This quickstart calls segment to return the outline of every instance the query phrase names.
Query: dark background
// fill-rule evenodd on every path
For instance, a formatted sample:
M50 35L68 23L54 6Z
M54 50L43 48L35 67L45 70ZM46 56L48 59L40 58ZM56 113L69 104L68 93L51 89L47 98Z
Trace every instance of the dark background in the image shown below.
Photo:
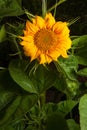
M69 21L67 20L73 19L79 16L80 18L77 22L72 25L71 25L70 29L71 27L71 35L82 35L87 34L87 0L67 0L67 1L63 3L57 7L56 16L56 20ZM41 1L43 0L23 0L23 4L24 8L28 9L28 11L34 14L42 15L41 14L41 10L42 12L41 5ZM48 9L56 3L56 0L47 0L47 7Z

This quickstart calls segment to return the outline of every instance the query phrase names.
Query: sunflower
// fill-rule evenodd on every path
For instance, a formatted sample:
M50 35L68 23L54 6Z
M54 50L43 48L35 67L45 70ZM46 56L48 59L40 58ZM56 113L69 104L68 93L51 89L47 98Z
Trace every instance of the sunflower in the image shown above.
M43 18L39 16L34 16L36 17L32 19L32 22L28 21L26 21L26 27L24 31L24 36L20 36L20 38L23 40L19 43L23 46L23 48L25 55L31 57L31 61L35 59L39 59L38 60L40 64L49 63L55 60L56 61L59 56L66 58L68 57L67 52L67 51L71 46L71 41L69 37L69 33L70 31L68 27L66 22L62 22L60 21L56 22L54 17L53 17L51 13L47 13L44 19Z

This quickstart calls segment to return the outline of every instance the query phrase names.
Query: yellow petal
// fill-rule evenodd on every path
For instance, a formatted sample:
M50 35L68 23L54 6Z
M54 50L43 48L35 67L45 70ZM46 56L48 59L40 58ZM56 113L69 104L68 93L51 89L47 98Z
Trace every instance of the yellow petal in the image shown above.
M67 52L63 52L61 55L63 56L61 57L68 58Z
M67 26L66 22L63 22L59 21L61 22L56 22L53 26L53 31L57 33L61 33L63 30L65 26Z
M45 54L41 54L40 57L40 64L49 63L52 61L51 57L50 57Z
M46 59L44 54L41 54L39 58L40 62L40 64L42 64L46 63Z
M26 23L26 30L30 32L35 34L39 29L39 28L32 23L28 21Z
M60 55L60 51L59 51L55 49L53 50L55 51L51 51L49 54L52 59L53 60L57 60L57 59Z
M70 38L69 37L67 38L61 39L60 38L59 43L56 47L62 49L63 51L63 49L67 50L71 48L71 46L72 42Z
M21 36L20 37L21 39L28 42L33 42L33 37L28 35L29 36L23 36L25 37Z
M38 50L34 45L26 45L28 46L24 46L23 48L25 51L24 52L26 56L30 56L31 57L31 61L37 58L37 54Z
M51 13L47 13L49 14L46 14L45 21L46 27L49 29L51 29L54 24L55 24L55 20Z
M39 16L36 16L34 20L33 18L33 24L34 22L35 26L39 27L40 29L44 27L45 27L45 22L43 18Z

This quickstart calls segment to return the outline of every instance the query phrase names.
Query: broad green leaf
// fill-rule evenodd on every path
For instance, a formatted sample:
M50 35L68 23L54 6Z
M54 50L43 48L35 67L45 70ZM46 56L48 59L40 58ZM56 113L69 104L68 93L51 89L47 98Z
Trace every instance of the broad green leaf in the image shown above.
M9 121L8 119L6 123L4 120L4 124L0 125L4 127L4 125L12 124L12 125L16 127L17 122L19 125L20 121L24 120L24 116L36 103L38 99L37 95L33 94L29 94L31 95L27 95L17 96L21 98L19 105L14 113L10 116Z
M67 101L62 101L57 104L51 103L46 104L44 107L46 114L49 115L52 113L57 112L55 113L60 113L64 116L65 116L76 106L78 102L77 101L69 100L65 100Z
M68 118L67 123L69 130L80 130L80 128L79 124L77 124L73 119L69 119Z
M76 50L75 55L78 56L85 58L87 58L87 35L82 35L84 36L81 36L78 38L74 40L77 41L76 46ZM74 41L73 40L73 42L74 42ZM79 62L80 62L80 61L79 60Z
M14 100L7 105L6 108L3 109L0 113L0 127L6 127L4 126L11 124L9 123L14 124L16 123L14 122L18 122L23 116L25 114L29 111L32 106L36 103L38 98L37 97L35 94L32 94L28 95L16 96Z
M72 44L73 46L77 46L80 40L80 36L78 37L76 37L72 42Z
M78 64L82 65L87 66L87 58L86 57L76 56L77 60L78 60Z
M20 105L14 114L15 119L16 118L19 118L27 112L29 111L32 106L36 103L38 99L37 95L33 94L29 94L31 95L22 95Z
M87 77L87 68L86 68L79 70L77 73L78 75Z
M10 93L17 94L22 94L26 92L21 88L20 89L19 85L17 85L11 77L7 69L4 70L1 70L0 73L0 91L5 92L9 92L9 94L10 96Z
M20 0L20 2L16 0L0 0L0 18L2 18L6 16L16 16L20 15L24 13L21 6L22 1Z
M22 118L18 121L17 121L13 124L10 123L9 125L0 127L0 130L24 130L25 126L25 121L24 123L23 118Z
M67 87L66 88L66 92L67 96L71 97L72 99L75 95L76 97L76 94L78 94L79 87L79 83L77 79L73 80L67 79L65 79Z
M15 60L11 62L9 66L9 71L11 76L16 83L25 90L30 93L37 93L33 83L29 78L28 76L24 71L24 65L22 61Z
M1 127L3 128L0 128L0 130L17 130L11 126L6 126L5 128Z
M0 112L5 106L6 108L6 105L12 101L14 97L14 94L12 92L6 91L1 91L0 94Z
M67 89L66 91L67 85L65 79L64 80L63 76L57 76L54 86L56 89L66 94L67 94Z
M21 99L20 95L19 97L18 97L15 99L14 100L8 107L7 105L7 109L6 107L4 112L4 108L0 113L0 127L1 125L5 125L5 124L8 120L13 114L16 110L20 103Z
M55 73L52 69L48 68L48 69L43 66L44 65L39 65L37 69L36 68L35 72L32 71L31 75L30 73L30 78L34 84L37 89L38 92L41 93L44 91L45 91L49 88L53 86L56 79L56 77Z
M24 130L26 126L26 124L24 120L22 119L24 118L20 118L20 120L15 122L16 123L12 124L12 128L14 128L14 130ZM11 127L11 124L10 125Z
M85 95L81 97L79 105L79 109L80 119L80 124L81 130L87 130L87 94L85 94Z
M87 65L87 35L82 35L84 36L81 36L73 40L73 43L72 43L75 48L75 54L77 58L78 62L78 64L85 65Z
M0 110L2 110L5 106L6 108L6 104L7 106L13 99L16 94L19 94L24 92L20 89L19 88L17 84L12 80L7 70L1 70L0 73Z
M61 113L65 116L70 112L71 112L72 109L76 106L78 102L73 100L65 100L67 101L62 101L58 103L58 111L63 112Z
M62 114L54 112L54 113L49 115L47 118L46 126L46 130L69 130L67 125L66 121L62 115Z
M60 68L59 68L61 72L62 73L72 80L75 79L75 71L76 71L78 67L78 63L76 57L72 55L71 55L67 58L66 59L61 57L58 62Z
M29 125L25 130L38 130L36 127L36 126Z
M6 38L6 34L5 25L2 25L1 29L0 30L0 42L3 42Z
M79 86L79 82L77 80L73 80L66 78L65 78L62 76L58 77L60 76L58 76L55 82L54 87L57 87L55 88L62 92L66 94L67 96L74 97L78 92Z
M9 74L7 70L3 70L1 71L0 72L0 127L4 127L4 126L9 124L11 122L15 122L16 119L16 122L20 118L36 103L38 98L37 95L33 94L30 94L25 91L22 90L24 89L20 89L22 88L18 86L12 79Z

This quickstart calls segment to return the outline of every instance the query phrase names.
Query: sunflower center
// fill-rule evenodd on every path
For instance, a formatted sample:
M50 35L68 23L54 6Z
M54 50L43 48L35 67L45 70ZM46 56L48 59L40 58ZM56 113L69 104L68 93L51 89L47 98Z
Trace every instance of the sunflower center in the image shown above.
M45 29L43 29L39 30L35 35L34 38L34 42L35 44L38 48L39 49L42 51L46 51L50 49L53 45L57 43L57 37L55 33L53 31Z

